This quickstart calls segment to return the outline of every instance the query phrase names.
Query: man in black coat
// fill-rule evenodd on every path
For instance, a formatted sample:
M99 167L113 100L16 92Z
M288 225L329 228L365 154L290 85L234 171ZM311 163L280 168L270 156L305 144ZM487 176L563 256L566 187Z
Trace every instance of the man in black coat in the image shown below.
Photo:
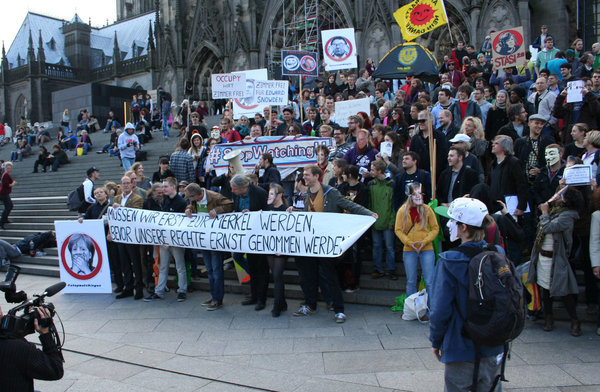
M512 140L509 136L503 135L499 135L494 138L492 145L492 152L496 158L493 163L488 180L488 184L490 187L490 197L492 201L500 200L503 201L506 196L512 196L516 195L518 199L517 207L513 214L515 216L521 216L527 208L528 194L527 179L519 161L513 154L513 145ZM496 203L490 213L500 210L502 206Z
M545 151L547 146L554 143L554 138L547 136L541 136L541 132L546 122L546 118L538 113L530 116L528 124L529 126L529 134L522 137L516 140L514 146L515 155L519 160L523 169L531 183L540 172L542 168L546 166Z
M231 179L230 183L233 196L234 212L244 212L266 210L268 194L265 190L255 185L251 185L249 179L243 174L237 174ZM247 253L247 258L251 279L250 283L251 289L251 298L244 300L241 305L256 305L254 309L258 311L265 308L269 279L269 267L264 254L257 254Z
M258 185L264 189L268 192L271 183L281 184L281 175L278 169L273 163L273 158L272 154L267 152L262 154L258 164L257 164L255 168L255 172L258 177L260 169L264 169L263 175L259 177Z
M34 328L38 332L43 351L39 349L33 344L21 338L0 339L0 373L0 383L3 391L34 391L34 379L47 380L60 380L64 373L63 364L64 360L50 332L48 327L41 327L41 322L51 318L50 312L44 308L34 308L33 311L38 313L40 321L34 319ZM2 309L0 309L0 317L2 317Z
M418 113L417 122L417 126L419 130L411 139L410 150L416 152L420 158L418 162L418 168L423 170L430 171L430 163L431 159L429 151L429 144L432 137L435 141L437 146L436 163L436 173L439 174L447 167L447 152L448 150L446 138L441 132L432 129L433 119L433 115L426 110L423 110ZM429 129L431 129L434 135L430 135Z
M442 172L437 183L437 195L440 205L449 205L455 199L470 193L472 188L478 184L478 173L474 170L464 165L463 162L466 154L463 148L456 146L450 146L448 154L448 159L449 167Z

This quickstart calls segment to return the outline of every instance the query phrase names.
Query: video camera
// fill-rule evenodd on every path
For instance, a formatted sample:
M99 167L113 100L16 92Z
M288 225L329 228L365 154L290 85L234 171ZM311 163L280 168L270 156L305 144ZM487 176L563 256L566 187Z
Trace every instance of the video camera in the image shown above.
M50 297L59 292L66 286L66 283L60 282L49 287L41 294L34 295L35 299L27 300L27 294L23 291L16 292L16 280L20 272L20 268L16 266L9 266L6 276L4 281L0 283L0 291L5 292L5 297L8 302L16 303L21 302L19 305L9 310L7 314L0 319L0 338L22 338L35 332L34 320L37 319L40 326L44 328L50 328L59 346L60 346L57 333L51 318L49 319L42 319L36 309L39 307L47 309L52 317L56 314L53 303L45 303L45 298ZM18 311L23 313L17 316Z

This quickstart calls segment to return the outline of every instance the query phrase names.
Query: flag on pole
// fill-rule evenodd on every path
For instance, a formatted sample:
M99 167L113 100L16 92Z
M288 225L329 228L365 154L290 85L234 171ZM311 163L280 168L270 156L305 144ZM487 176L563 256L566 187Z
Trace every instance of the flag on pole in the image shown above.
M429 32L440 26L448 23L447 16L443 0L416 0L396 10L393 14L400 28L405 41L411 41L421 35Z

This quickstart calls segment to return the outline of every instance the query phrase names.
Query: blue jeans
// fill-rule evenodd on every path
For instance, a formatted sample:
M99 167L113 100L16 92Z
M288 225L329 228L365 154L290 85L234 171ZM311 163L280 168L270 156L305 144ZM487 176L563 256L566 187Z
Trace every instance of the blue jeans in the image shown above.
M121 157L122 162L123 164L123 168L125 172L129 171L131 167L134 163L135 162L135 158L129 158Z
M202 253L206 269L207 269L208 277L212 299L215 302L222 302L224 295L224 281L223 260L221 256L221 253L216 251L202 250Z
M431 293L431 285L433 278L435 262L435 254L433 250L425 250L419 254L415 251L403 251L403 257L404 265L407 278L406 289L406 295L408 296L417 292L417 270L419 259L421 264L422 274L425 280L426 289L428 293Z
M168 114L167 116L163 116L162 126L163 130L163 133L164 137L168 138L170 135L168 120L168 116L169 118Z
M373 250L372 248L374 269L378 272L383 272L382 260L383 252L383 242L385 242L386 258L386 265L385 270L389 273L395 272L396 267L395 264L394 241L394 234L393 230L382 230L372 229Z

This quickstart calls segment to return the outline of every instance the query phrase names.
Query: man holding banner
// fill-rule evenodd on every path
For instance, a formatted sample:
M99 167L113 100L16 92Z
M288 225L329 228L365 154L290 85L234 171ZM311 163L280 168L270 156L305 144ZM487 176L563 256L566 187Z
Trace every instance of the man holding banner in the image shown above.
M311 257L297 257L296 261L305 302L294 314L294 316L306 316L316 312L319 281L319 268L320 266L326 283L329 287L333 302L336 323L344 323L346 319L344 312L344 302L335 267L335 259L331 258ZM304 199L304 211L315 212L341 213L346 210L353 214L368 215L378 218L377 214L343 197L336 189L320 183L319 179L322 174L321 169L316 165L309 165L304 168L304 178L307 189ZM289 207L287 211L292 212L294 207Z
M234 211L239 212L259 211L267 209L267 202L268 196L267 191L257 186L252 185L245 174L236 174L230 182L233 195ZM265 308L269 279L269 267L264 254L252 253L247 253L249 271L251 278L250 282L251 288L251 297L243 301L241 305L256 305L254 310L259 311Z
M158 283L154 294L144 299L147 302L164 298L168 277L171 256L174 258L176 267L178 280L177 301L182 302L186 300L187 286L187 278L184 253L185 248L166 245L161 245L160 250L160 259ZM187 205L184 199L177 193L177 180L173 177L168 177L163 182L163 187L164 195L162 203L162 212L185 212Z
M186 198L190 201L190 205L186 206L185 213L188 218L192 218L193 214L200 212L209 213L209 218L214 219L218 214L228 213L233 211L233 202L218 193L201 188L198 184L192 183L187 186L184 191ZM202 250L204 260L207 271L211 295L210 299L202 303L203 306L207 306L207 311L213 311L221 308L223 304L224 289L223 253L216 250Z

